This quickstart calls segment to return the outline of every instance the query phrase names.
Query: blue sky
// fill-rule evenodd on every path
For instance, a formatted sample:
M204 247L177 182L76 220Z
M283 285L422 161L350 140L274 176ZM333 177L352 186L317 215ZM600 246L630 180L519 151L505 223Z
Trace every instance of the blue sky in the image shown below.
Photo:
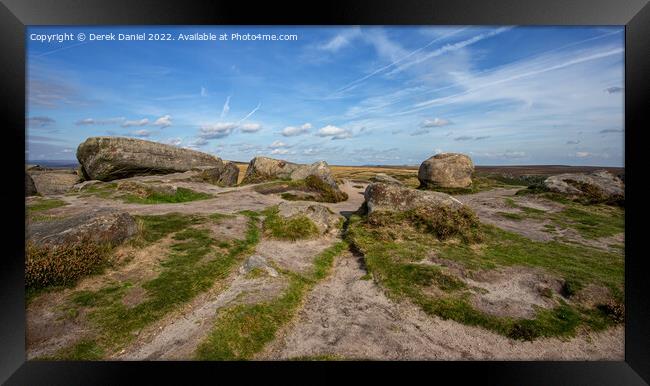
M88 137L103 135L130 136L209 152L228 160L247 161L259 154L304 163L323 159L332 164L417 164L440 151L468 153L478 165L550 164L624 166L624 27L413 26L405 27L226 27L65 27L29 27L27 31L27 159L74 160L77 145ZM32 34L66 34L170 33L175 40L180 34L213 33L296 34L296 41L90 41L39 42L31 39Z

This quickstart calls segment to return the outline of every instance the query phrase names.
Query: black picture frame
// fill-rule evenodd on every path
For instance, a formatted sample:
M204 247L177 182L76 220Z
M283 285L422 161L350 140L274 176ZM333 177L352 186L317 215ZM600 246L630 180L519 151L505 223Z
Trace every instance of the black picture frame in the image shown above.
M398 1L370 0L285 3L270 1L254 4L243 1L197 1L149 0L136 2L125 0L0 0L0 48L2 63L0 74L1 112L5 142L2 148L4 187L0 191L4 211L3 252L0 262L0 382L13 385L58 384L112 384L133 383L144 375L145 383L153 383L157 380L186 384L189 376L206 376L209 383L225 382L224 373L236 376L240 383L256 375L280 382L318 383L335 379L338 373L329 369L353 370L361 381L369 381L392 373L399 376L418 373L428 381L448 379L455 383L472 380L479 384L556 385L635 385L650 382L650 282L642 245L644 209L641 205L644 170L642 133L650 127L648 120L648 102L650 98L650 7L647 0L544 0L498 0L486 1L458 0L432 1L402 0ZM625 360L620 362L510 362L500 361L478 362L362 362L314 363L258 362L238 363L178 362L52 362L26 361L25 346L24 253L24 164L18 161L24 154L25 128L25 25L112 25L141 24L175 25L197 24L262 25L331 25L401 25L405 24L470 25L625 25L625 166L626 194L625 275L626 287ZM280 375L280 371L294 372L299 369L314 370L311 377Z

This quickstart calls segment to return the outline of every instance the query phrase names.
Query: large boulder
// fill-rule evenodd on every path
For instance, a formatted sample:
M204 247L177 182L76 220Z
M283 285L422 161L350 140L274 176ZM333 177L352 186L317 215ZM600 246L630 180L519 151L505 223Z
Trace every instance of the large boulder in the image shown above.
M428 208L445 206L454 209L459 209L463 207L462 203L453 197L447 194L433 191L424 191L410 188L394 184L380 183L371 183L367 187L364 193L365 202L368 215L374 212L403 212L418 208Z
M32 178L29 173L25 173L25 196L33 196L38 194L36 187Z
M427 159L419 166L418 177L422 187L429 188L462 188L469 187L472 183L471 177L474 170L474 165L470 157L463 154L455 153L441 153Z
M123 242L137 233L138 228L135 219L126 212L114 209L91 209L79 214L55 220L31 223L28 228L28 239L38 246L46 246L50 247L87 241L117 245Z
M338 188L336 181L332 175L331 171L328 165L325 161L318 161L310 165L299 165L299 167L291 173L290 180L300 180L305 179L309 176L315 176L332 187L334 188Z
M205 153L150 141L131 138L115 137L91 137L79 145L77 152L77 158L82 167L81 172L86 180L96 180L107 181L141 175L166 174L189 171L193 168L204 166L219 168L223 167L224 162L218 157Z
M292 162L265 157L255 157L250 161L243 180L242 183L255 183L278 179L290 179L293 172L300 167L300 165Z
M29 173L34 183L37 192L43 195L54 195L63 194L71 190L72 188L79 180L78 176L74 172L67 170L45 170L41 171L32 171Z
M577 196L590 195L602 196L603 199L615 199L624 197L624 183L617 177L605 170L601 170L587 174L583 173L567 173L548 177L543 183L549 190L554 192Z
M225 162L219 166L198 167L193 169L198 171L197 179L206 182L217 185L226 186L234 186L237 184L239 173L239 169L235 163L231 162Z
M332 211L326 206L318 204L299 202L283 202L278 205L278 214L283 217L288 218L296 216L303 215L310 219L316 226L321 234L336 234L339 232L341 225L344 220L343 216Z
M319 161L310 165L298 164L282 160L265 157L255 157L250 162L243 180L244 183L255 183L279 179L290 180L302 180L312 175L318 177L332 187L338 188L335 180L328 165L325 161Z

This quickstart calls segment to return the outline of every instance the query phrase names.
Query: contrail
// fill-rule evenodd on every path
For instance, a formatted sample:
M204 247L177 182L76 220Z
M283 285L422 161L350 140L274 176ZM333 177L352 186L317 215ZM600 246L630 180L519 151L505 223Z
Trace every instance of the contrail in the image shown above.
M487 38L506 32L515 27L512 26L508 26L506 27L502 27L487 33L483 33L466 40L457 43L451 44L446 45L428 54L421 58L415 60L399 67L398 67L389 73L390 74L401 71L406 68L413 65L437 56L439 56L447 52L455 51L457 50L476 43Z
M351 82L337 90L334 94L342 92L363 81L390 67L395 65L401 62L415 54L430 46L434 43L439 41L443 39L454 35L463 31L468 28L466 27L454 31L445 35L438 37L430 42L424 46L411 52L407 55L383 67L382 67L367 75Z
M392 115L402 115L411 113L426 109L443 101L451 99L459 96L466 95L481 89L491 86L514 80L563 68L573 65L618 54L624 51L622 48L612 50L575 59L553 66L512 76L511 77L490 82L463 92L441 98L437 98L429 101L416 104L414 109L394 114Z
M587 42L604 38L622 32L621 30L616 30L618 31L611 32L574 42L548 50L537 53L528 57L517 60L506 64L506 66L510 66L530 60L532 58L538 58L544 55L565 49L574 46L582 44ZM403 99L398 99L398 100L384 104L378 107L377 106L363 110L356 114L355 117L359 117L364 113L374 109L387 107L399 103ZM443 86L438 88L432 89L416 94L418 96L429 94L451 88L456 87L456 83L451 85ZM495 68L483 71L481 71L476 75L480 75L494 73L499 68ZM397 113L393 115L399 115L402 113Z
M32 56L34 57L40 57L63 50L75 47L89 43L87 42L83 42L81 43L75 44L68 46L45 52L37 55Z
M240 123L247 119L255 113L261 106L261 102L259 102L257 106L249 113L243 118L236 123Z
M220 115L220 119L221 119L228 113L230 109L229 104L231 96L228 96L223 106L222 111Z

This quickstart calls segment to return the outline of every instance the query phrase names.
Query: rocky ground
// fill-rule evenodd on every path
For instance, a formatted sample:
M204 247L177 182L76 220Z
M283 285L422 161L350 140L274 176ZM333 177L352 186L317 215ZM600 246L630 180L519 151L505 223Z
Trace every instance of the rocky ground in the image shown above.
M203 348L207 342L228 341L218 330L226 312L249 312L263 306L287 301L284 295L294 288L297 275L307 277L319 267L319 257L341 242L341 234L327 234L296 241L275 239L263 233L252 250L236 258L235 263L189 300L168 308L152 321L133 328L114 345L108 327L100 327L102 312L110 312L112 307L134 308L146 303L150 296L146 284L166 271L170 254L178 241L170 234L142 247L124 243L113 252L114 264L102 273L86 277L74 286L36 294L29 301L27 311L27 358L83 358L97 351L96 358L127 360L186 359L221 357ZM301 358L344 359L521 360L533 359L556 360L622 360L624 356L624 331L621 325L596 332L581 330L573 338L541 338L530 342L515 340L479 327L473 327L427 314L411 302L393 298L367 273L363 257L346 250L335 255L328 275L307 282L303 295L293 304L295 315L277 317L277 329L268 337L260 333L261 347L249 353L234 344L228 349L243 358L267 360ZM249 219L244 211L262 212L269 207L287 202L278 193L262 194L256 191L257 184L223 187L187 179L187 172L159 176L134 177L127 180L161 187L185 188L212 196L205 199L175 203L134 203L93 189L65 193L56 190L44 197L27 197L27 206L42 203L44 199L59 200L63 204L38 212L43 221L79 215L91 209L116 209L136 216L221 214L220 220L191 226L197 230L204 230L215 242L211 250L227 250L220 243L232 245L247 238ZM481 221L536 241L559 241L608 250L623 243L623 233L603 238L588 238L573 229L556 227L549 216L563 210L563 204L532 195L514 195L521 187L510 187L454 196L476 211ZM507 310L514 316L526 316L535 311L533 306L544 307L546 300L530 289L546 278L536 270L513 269L496 273L491 277L475 277L472 284L482 288L484 295L473 303L480 309L515 304ZM338 184L349 199L336 203L317 203L330 209L333 215L348 217L362 206L367 182L346 180ZM74 302L82 294L95 294L124 283L129 284L120 291L119 306ZM257 325L244 324L240 332L247 337L246 327L256 331ZM206 253L197 264L208 264L212 256ZM35 180L37 187L44 178L40 177ZM516 217L529 211L534 215Z

